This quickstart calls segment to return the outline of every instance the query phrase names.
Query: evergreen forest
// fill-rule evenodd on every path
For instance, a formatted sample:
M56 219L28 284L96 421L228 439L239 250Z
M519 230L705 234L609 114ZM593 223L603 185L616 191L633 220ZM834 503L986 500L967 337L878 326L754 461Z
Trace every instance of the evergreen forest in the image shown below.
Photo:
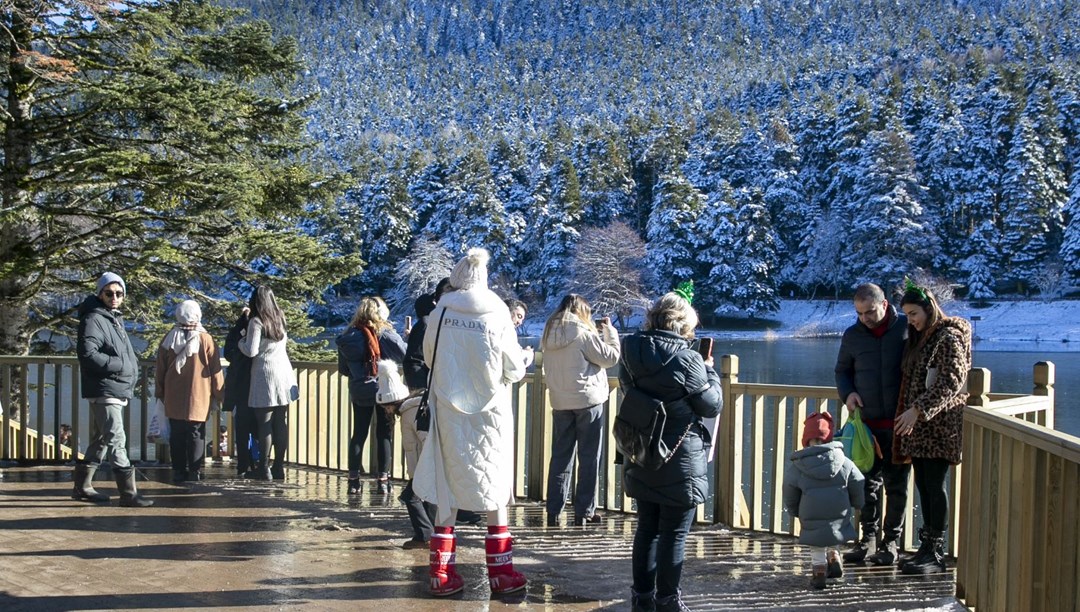
M360 254L366 265L337 289L351 294L391 292L397 267L423 236L435 237L455 257L470 246L487 246L502 290L541 304L558 298L575 281L572 261L584 234L618 221L634 229L645 247L638 268L651 291L662 291L693 277L700 305L713 312L768 313L782 296L843 295L864 280L894 286L906 275L934 278L973 300L1003 295L1062 295L1080 280L1080 80L1080 4L1066 0L1010 1L757 0L666 2L655 0L407 0L229 0L297 40L304 67L300 93L318 95L308 112L310 133L326 157L350 174L352 185L316 229L336 251Z

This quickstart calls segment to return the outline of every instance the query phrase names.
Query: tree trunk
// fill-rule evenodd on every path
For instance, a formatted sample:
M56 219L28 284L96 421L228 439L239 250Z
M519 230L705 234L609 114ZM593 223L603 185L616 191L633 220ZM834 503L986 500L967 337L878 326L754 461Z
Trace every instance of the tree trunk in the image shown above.
M30 201L29 187L33 151L32 118L34 75L26 64L28 60L24 53L32 48L32 32L28 14L23 12L31 8L24 2L16 2L9 15L11 27L7 59L8 82L4 83L7 97L5 106L8 116L5 121L3 149L4 162L0 192L3 213L0 218L0 260L8 265L0 279L0 354L24 355L28 352L30 335L29 302L32 296L35 275L43 272L32 265L34 237L39 235L39 221Z

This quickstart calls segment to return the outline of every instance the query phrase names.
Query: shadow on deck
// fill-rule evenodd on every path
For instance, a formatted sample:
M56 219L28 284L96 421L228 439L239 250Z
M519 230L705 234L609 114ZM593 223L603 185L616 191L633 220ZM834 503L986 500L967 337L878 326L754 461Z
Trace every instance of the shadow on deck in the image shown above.
M360 496L347 496L341 473L291 468L284 482L239 481L226 463L208 468L206 480L188 487L171 485L168 468L141 468L140 491L157 503L149 509L129 509L116 506L115 487L99 474L100 490L114 497L110 506L71 501L69 467L0 468L0 611L18 611L228 608L239 609L381 610L431 611L518 608L553 610L628 610L633 516L609 514L602 524L585 528L545 528L542 505L527 501L511 508L517 567L531 579L527 591L515 598L492 599L485 580L482 527L458 527L458 567L468 586L462 595L438 601L426 595L427 550L402 550L409 529L404 507L392 496L379 496L368 485ZM682 583L686 603L694 610L965 610L954 597L954 572L932 577L908 577L888 568L850 567L823 592L808 589L808 553L791 538L730 531L718 526L696 526L689 539Z

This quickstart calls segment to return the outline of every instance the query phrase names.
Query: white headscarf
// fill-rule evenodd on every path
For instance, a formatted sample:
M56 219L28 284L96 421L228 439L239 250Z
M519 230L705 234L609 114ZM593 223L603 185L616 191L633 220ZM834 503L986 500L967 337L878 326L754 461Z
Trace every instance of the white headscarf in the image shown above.
M201 323L202 312L199 304L192 300L186 300L177 307L175 313L177 324L163 339L161 346L167 349L172 349L176 355L174 368L180 373L188 358L201 349L201 333L206 333Z

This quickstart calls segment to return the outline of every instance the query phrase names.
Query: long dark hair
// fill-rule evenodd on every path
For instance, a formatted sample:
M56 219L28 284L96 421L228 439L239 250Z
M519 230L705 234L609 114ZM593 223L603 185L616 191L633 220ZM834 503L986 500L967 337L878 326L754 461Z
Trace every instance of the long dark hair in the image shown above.
M283 312L278 306L274 295L271 289L264 285L260 285L252 292L248 305L252 318L258 317L262 323L264 336L273 341L281 341L285 336L285 320Z
M921 346L938 325L945 317L933 292L926 288L914 286L908 288L904 293L900 301L900 307L910 304L920 306L925 311L927 318L925 329L921 332L917 331L909 322L908 326L908 334L904 350L903 361L903 368L905 372L911 372L918 360Z

